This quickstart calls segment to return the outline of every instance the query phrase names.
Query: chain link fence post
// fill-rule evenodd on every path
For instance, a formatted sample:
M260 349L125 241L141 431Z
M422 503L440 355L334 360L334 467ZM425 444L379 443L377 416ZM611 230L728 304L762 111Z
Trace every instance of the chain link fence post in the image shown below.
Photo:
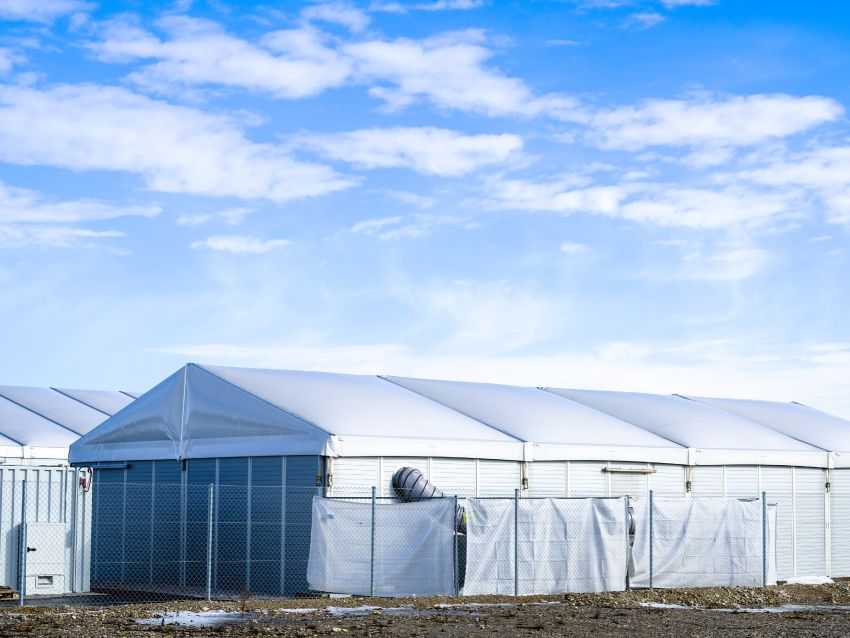
M459 568L458 545L459 524L458 517L458 496L454 494L453 501L453 510L452 525L454 526L453 537L453 576L454 590L453 592L455 596L459 596Z
M370 596L375 596L375 558L376 536L376 487L372 485L371 492L371 536L370 569Z
M629 575L630 557L631 548L630 543L630 517L631 513L630 509L630 495L626 495L625 498L624 524L625 530L625 543L624 547L625 551L625 588L628 592L631 588Z
M25 478L21 484L21 523L19 535L20 545L19 571L20 575L19 580L19 606L24 608L26 593L27 559L28 552L27 541L27 524L26 520L27 516L27 481Z
M206 568L206 600L210 602L212 591L212 574L213 562L212 558L213 542L213 523L214 501L214 484L209 484L208 489L207 535Z
M648 547L649 569L649 588L651 591L654 587L654 556L653 552L654 530L653 510L654 508L654 491L650 490L648 494Z
M519 504L520 490L515 488L514 501L514 595L519 596L519 573L518 569L519 559Z
M764 490L761 494L762 524L762 585L766 588L768 577L768 518L766 493Z

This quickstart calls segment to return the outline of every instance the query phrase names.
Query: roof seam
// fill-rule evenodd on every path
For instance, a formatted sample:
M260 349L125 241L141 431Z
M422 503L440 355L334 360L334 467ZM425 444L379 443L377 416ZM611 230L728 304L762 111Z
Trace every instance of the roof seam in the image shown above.
M82 436L84 433L76 431L72 428L61 423L11 398L0 391L0 396L10 402L64 429L69 431L78 436Z
M762 421L740 415L720 407L683 395L675 394L675 396L712 408L733 416L744 419L750 422L763 427L771 431L799 442L816 448L825 452L830 453L834 451L819 446L777 429ZM797 403L792 401L792 404Z
M335 434L323 428L309 420L291 411L281 407L230 381L216 374L199 364L189 364L201 370L219 380L237 389L253 398L262 402L298 420L322 433L335 436Z
M439 400L407 387L386 376L380 375L375 375L380 379L423 398L431 402L435 403L485 426L493 430L501 433L520 443L530 443L526 441L479 418L472 416L464 411L451 406Z
M582 401L558 394L554 389L547 387L539 387L537 388L553 395L573 401L604 414L618 419L643 431L669 441L681 447L688 449L692 447L678 440L667 435L662 436L645 427L619 416L613 414L607 411L588 404Z
M50 389L67 397L85 406L95 410L109 417L113 415L90 404L85 402L80 399L69 394L58 388L50 387Z

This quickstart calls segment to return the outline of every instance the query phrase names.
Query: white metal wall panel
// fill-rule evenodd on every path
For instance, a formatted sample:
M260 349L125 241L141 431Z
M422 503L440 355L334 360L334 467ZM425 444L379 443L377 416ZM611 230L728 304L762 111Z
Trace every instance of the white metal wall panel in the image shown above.
M436 458L431 460L431 475L430 479L436 487L448 495L469 496L476 496L476 472L475 461L471 459L460 459Z
M345 457L333 459L333 492L335 496L356 496L361 497L370 495L372 486L378 487L380 483L380 460L376 457Z
M794 575L794 523L793 500L793 469L788 467L761 467L761 481L762 491L766 492L768 503L776 503L776 545L777 579L784 580Z
M720 466L696 466L691 469L692 496L724 497L724 468Z
M23 481L27 480L27 521L36 524L46 523L62 524L65 532L61 537L64 543L63 547L51 549L64 557L64 561L56 568L55 579L58 589L52 592L88 591L88 575L86 564L88 558L90 531L91 501L80 491L77 496L76 524L77 550L75 557L71 550L74 535L75 509L74 500L77 489L77 471L65 467L13 466L0 466L0 584L18 589L19 534L21 527ZM34 588L30 593L37 593Z
M725 474L726 497L735 498L755 498L760 496L759 481L759 468L755 466L725 466Z
M646 495L649 488L648 474L644 473L610 472L610 470L618 468L627 468L646 469L648 466L644 464L619 462L610 462L608 469L610 473L610 496L627 496L637 497Z
M402 458L394 457L387 457L383 459L382 466L381 495L389 497L395 495L392 485L392 477L401 467L413 467L421 471L427 480L429 476L428 469L428 459L421 457Z
M530 462L528 466L529 488L529 495L533 497L547 496L552 497L562 497L567 495L567 462L563 461Z
M608 496L608 475L603 471L607 464L603 462L590 462L570 461L569 466L568 487L570 496L580 496L603 497Z
M850 577L850 469L836 469L831 472L831 486L830 490L831 508L831 571L830 576L841 577Z
M825 518L825 470L811 468L795 468L795 492L794 499L795 503L796 557L797 576L826 575Z
M513 496L516 489L521 489L521 466L520 462L491 460L478 460L478 497L499 496Z
M655 472L649 476L649 486L656 494L666 496L684 496L686 492L685 487L685 470L684 466L660 464L655 466Z

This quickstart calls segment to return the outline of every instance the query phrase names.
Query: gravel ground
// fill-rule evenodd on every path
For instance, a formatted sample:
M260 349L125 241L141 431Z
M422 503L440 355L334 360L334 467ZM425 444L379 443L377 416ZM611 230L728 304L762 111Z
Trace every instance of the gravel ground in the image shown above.
M819 586L782 586L763 589L723 588L684 590L664 590L558 596L401 599L248 600L242 609L240 603L190 603L105 607L31 607L0 610L0 636L49 636L81 638L103 638L115 636L243 636L247 635L298 636L336 635L397 637L406 636L560 636L604 638L608 636L704 636L714 638L751 636L777 638L788 636L837 637L850 635L850 582ZM162 624L163 612L201 612L194 620L202 621L219 610L232 613L231 621L215 626L186 626ZM747 613L741 609L790 605L817 606L781 613ZM641 602L685 605L696 609L664 609L641 606ZM138 624L136 620L156 618L153 624ZM372 605L379 609L361 609Z

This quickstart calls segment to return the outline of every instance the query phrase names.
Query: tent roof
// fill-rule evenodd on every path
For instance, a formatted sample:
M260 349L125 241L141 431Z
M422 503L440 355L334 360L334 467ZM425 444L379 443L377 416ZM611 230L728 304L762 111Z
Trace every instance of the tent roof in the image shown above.
M828 414L802 404L752 400L696 397L687 397L695 401L700 402L767 426L786 435L807 443L842 455L850 459L850 421Z
M69 446L82 435L90 431L133 399L124 395L126 402L112 396L120 393L92 391L80 391L104 409L98 409L66 393L49 388L10 386L0 386L0 456L8 458L39 458L55 460L67 460ZM107 411L107 405L116 408Z
M687 460L687 450L680 445L627 422L574 401L539 389L496 384L430 380L390 376L385 379L441 403L516 438L534 444L533 457L538 460L561 458L568 452L574 458L588 455L615 457L624 461L636 454L645 458L648 451L655 455L655 460L684 464Z
M791 427L765 413L761 421L683 397L614 392L528 388L491 384L296 371L251 369L189 364L72 445L71 461L78 464L115 461L313 454L331 456L418 456L531 460L587 459L687 464L759 464L827 467L832 446L798 438L782 429Z
M824 450L795 439L764 425L698 402L676 395L657 395L641 393L562 389L550 388L550 392L569 398L624 420L694 450L703 457L703 464L741 463L745 462L789 465L804 464L807 457L820 458L824 464L828 458Z

